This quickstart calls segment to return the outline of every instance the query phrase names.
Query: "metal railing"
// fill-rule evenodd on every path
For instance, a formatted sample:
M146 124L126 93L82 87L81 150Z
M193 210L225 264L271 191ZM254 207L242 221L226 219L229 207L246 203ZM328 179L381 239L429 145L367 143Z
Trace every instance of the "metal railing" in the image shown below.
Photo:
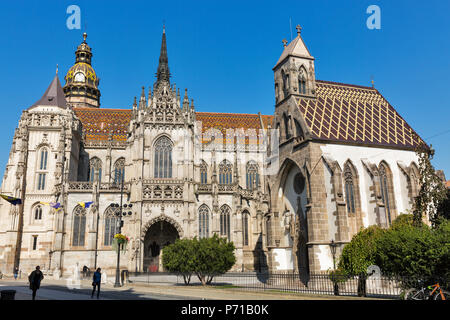
M313 294L352 296L360 296L386 298L399 299L406 288L412 287L419 283L417 279L413 279L410 277L392 277L384 275L359 276L331 275L327 273L305 274L290 272L229 272L224 274L215 276L211 284L213 286L238 290L283 292ZM142 282L150 284L167 285L184 285L184 280L182 275L174 273L162 272L148 272L142 273L130 272L129 275L130 282ZM200 285L201 283L195 274L191 275L190 285ZM439 282L443 288L448 287L449 283L447 279L440 278Z

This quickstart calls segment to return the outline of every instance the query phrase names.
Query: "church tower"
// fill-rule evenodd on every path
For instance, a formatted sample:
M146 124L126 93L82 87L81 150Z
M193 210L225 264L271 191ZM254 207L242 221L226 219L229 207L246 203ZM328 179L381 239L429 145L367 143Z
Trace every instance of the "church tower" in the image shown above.
M98 88L100 79L97 76L91 64L92 56L92 51L90 47L86 42L87 34L83 33L83 42L78 47L75 53L76 57L75 64L70 68L65 77L66 83L63 88L68 104L73 107L93 107L98 108L100 105L100 91Z
M278 61L273 69L275 81L275 90L276 104L277 106L287 99L291 96L315 97L315 83L314 58L310 53L305 44L301 36L301 29L300 25L297 25L297 37L287 45L287 40L283 39L284 50Z

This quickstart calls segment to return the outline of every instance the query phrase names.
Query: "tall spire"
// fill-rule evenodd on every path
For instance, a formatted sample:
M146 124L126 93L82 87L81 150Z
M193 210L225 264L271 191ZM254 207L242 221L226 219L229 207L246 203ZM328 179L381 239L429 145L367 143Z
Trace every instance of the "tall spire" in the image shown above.
M163 26L163 31L161 48L159 60L159 63L157 71L157 81L155 85L157 86L159 83L166 82L170 85L170 73L168 64L167 47L166 41L165 26Z

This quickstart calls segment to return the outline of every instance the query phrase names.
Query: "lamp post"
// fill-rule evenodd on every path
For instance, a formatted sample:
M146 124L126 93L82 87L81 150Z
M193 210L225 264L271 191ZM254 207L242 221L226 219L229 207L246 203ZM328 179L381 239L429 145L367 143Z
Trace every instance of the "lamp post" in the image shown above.
M339 295L338 286L336 276L337 276L335 272L336 271L335 260L336 249L337 245L334 241L335 240L331 240L330 247L331 252L333 257L333 272L334 270L333 277L334 291L334 295Z
M121 190L120 205L116 203L111 204L111 207L115 207L118 208L118 209L115 215L119 217L118 226L118 231L119 235L121 233L121 229L123 225L122 215L126 216L127 212L122 211L123 207L126 211L127 208L131 209L132 205L133 204L128 204L123 205L123 188L124 182L123 173L120 174L121 182ZM116 276L114 287L119 287L121 286L120 281L120 243L118 246L117 255ZM133 213L129 210L128 215L130 215Z

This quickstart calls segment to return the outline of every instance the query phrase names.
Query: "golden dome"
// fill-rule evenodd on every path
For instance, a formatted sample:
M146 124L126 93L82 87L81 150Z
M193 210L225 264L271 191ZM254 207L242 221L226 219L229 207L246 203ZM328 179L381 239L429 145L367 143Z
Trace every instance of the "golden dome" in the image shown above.
M97 88L99 81L94 70L91 65L83 62L78 62L69 69L65 78L66 84L85 85L91 86Z

